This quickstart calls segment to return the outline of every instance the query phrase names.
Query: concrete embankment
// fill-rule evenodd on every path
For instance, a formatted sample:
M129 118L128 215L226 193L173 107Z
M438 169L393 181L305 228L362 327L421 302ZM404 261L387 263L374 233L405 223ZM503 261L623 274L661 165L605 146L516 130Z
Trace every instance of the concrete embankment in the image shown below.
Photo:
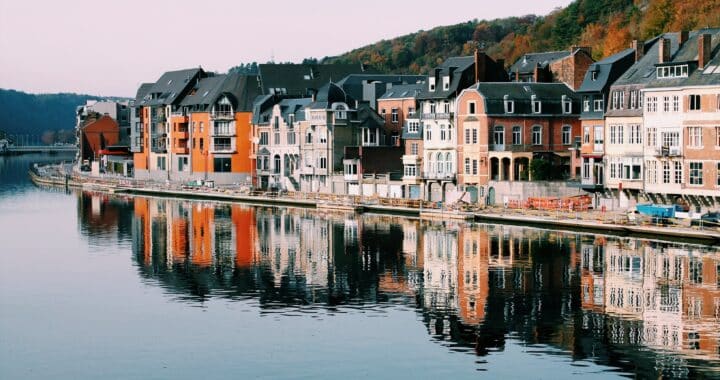
M72 177L48 175L31 171L30 176L33 182L40 185L71 187L113 193L158 196L187 199L197 199L239 202L254 205L316 208L320 210L349 212L353 213L366 212L409 216L438 221L475 221L483 223L496 223L554 229L576 232L581 232L628 236L661 240L720 245L720 232L711 230L697 230L689 228L618 224L606 221L578 218L574 219L562 217L541 216L513 213L508 213L503 209L477 213L382 204L375 202L339 202L321 198L316 194L308 195L295 193L291 196L286 196L268 193L250 194L230 190L201 188L170 188L159 185L149 186L125 186L111 182L84 181L82 177Z

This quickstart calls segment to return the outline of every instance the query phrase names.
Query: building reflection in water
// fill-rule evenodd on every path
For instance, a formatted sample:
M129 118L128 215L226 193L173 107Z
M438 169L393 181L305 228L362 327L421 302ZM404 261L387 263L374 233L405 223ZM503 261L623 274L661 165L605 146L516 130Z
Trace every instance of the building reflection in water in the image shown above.
M576 360L591 360L645 377L671 376L720 375L720 248L704 246L672 244L629 238L594 236L509 226L447 222L433 223L387 216L327 214L305 209L248 207L243 205L144 198L119 201L100 195L82 193L79 208L83 229L106 229L114 223L131 232L133 251L142 277L167 289L185 302L201 302L211 297L255 298L262 312L302 308L308 311L348 306L373 308L396 304L414 306L433 340L456 349L482 355L503 350L509 339L561 350Z

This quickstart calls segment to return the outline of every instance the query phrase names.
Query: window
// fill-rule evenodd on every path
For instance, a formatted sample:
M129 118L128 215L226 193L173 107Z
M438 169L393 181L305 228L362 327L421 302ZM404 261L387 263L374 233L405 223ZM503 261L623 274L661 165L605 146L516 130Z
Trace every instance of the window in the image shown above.
M623 144L624 142L624 126L622 125L618 125L617 128L617 143L619 144Z
M408 133L418 133L419 131L419 122L415 121L411 122L408 122Z
M571 126L566 125L562 127L562 144L565 145L570 145L571 143Z
M434 77L430 77L429 80L429 91L435 91L435 87L436 81Z
M670 164L668 161L664 161L662 162L663 168L663 179L662 183L666 184L669 183L670 183Z
M589 112L590 110L590 100L589 96L584 96L583 99L583 112Z
M186 156L182 157L178 157L178 171L188 171L189 169L188 161L188 157Z
M279 145L280 143L280 133L278 132L274 132L274 143L275 145Z
M657 141L656 136L657 138L656 128L654 127L650 127L648 128L647 129L647 137L646 142L647 140L647 146L653 147L657 145Z
M199 150L202 151L204 150L204 140L205 139L201 138L199 140Z
M604 143L604 127L601 125L597 126L594 126L594 145L598 146L598 147L603 145Z
M512 144L515 145L521 145L522 143L522 128L519 126L514 126L512 129Z
M199 129L200 133L203 133L204 129L204 122L200 121L199 124Z
M309 132L309 130L306 134L306 138L305 140L306 144L311 144L313 143L313 139L312 132Z
M445 161L446 163L446 171L448 174L452 173L453 169L451 155L451 153L447 152L449 153L446 153Z
M535 145L542 145L542 127L538 125L532 127L532 144Z
M613 91L612 94L612 109L623 109L624 107L624 92L622 91Z
M231 138L229 137L218 137L213 139L213 143L214 145L213 149L217 151L228 151L232 150L232 145Z
M617 131L620 126L615 125L611 125L613 126L610 126L610 144L617 144Z
M410 116L414 116L415 112L415 108L413 107L408 107L407 111L407 115Z
M541 102L538 100L537 99L536 95L532 95L531 100L532 108L532 112L537 114L541 113Z
M290 145L295 145L296 143L296 136L295 132L287 132L287 144Z
M634 91L630 91L630 104L629 108L631 109L635 109L638 108L638 91L636 90L632 90Z
M514 113L514 101L510 100L508 95L505 95L504 98L504 109L505 113Z
M418 143L412 143L411 146L411 154L413 155L417 155L418 153Z
M657 67L656 74L657 78L667 78L688 77L688 64L683 65L665 66L661 67Z
M700 110L701 108L701 100L700 95L695 94L693 95L689 95L689 110Z
M426 141L430 141L432 139L431 126L432 125L426 125L425 131L426 133Z
M391 111L391 121L394 123L398 123L399 116L398 115L398 109L396 108L392 108Z
M442 174L444 166L443 165L443 158L442 153L437 153L436 157L437 167L437 172Z
M588 159L584 159L583 161L582 178L587 179L591 178L590 177L590 162Z
M430 108L430 113L432 114L436 113L437 106L435 102L430 102L429 106Z
M604 109L604 101L601 97L600 99L595 99L593 103L594 105L594 111L598 112L602 112Z
M703 162L689 162L689 181L691 185L703 185Z
M445 90L445 91L449 90L450 84L450 77L448 76L443 76L443 90Z
M583 129L583 144L589 144L590 142L590 128L589 126L585 126Z
M647 161L646 164L647 179L649 183L653 184L657 183L656 171L656 167L657 161L652 160L654 161Z
M327 167L327 158L325 157L320 157L319 160L319 168L322 169L326 169Z
M450 102L448 101L444 101L443 104L443 112L447 114L448 113L450 113Z
M323 132L325 131L319 133L319 141L322 145L323 144L327 143L327 132Z
M472 160L472 173L473 175L477 175L478 173L478 161L476 160ZM719 165L720 167L720 164ZM719 177L720 179L720 176Z
M157 157L157 170L166 170L166 157Z
M664 96L663 99L663 111L665 112L669 112L670 110L670 97L668 96Z
M465 128L465 138L464 142L465 144L469 144L471 140L470 139L470 135L471 131L468 127L466 130Z
M415 177L417 174L417 167L414 165L405 165L404 168L404 175L408 177Z
M647 102L646 105L646 111L649 112L656 112L657 110L657 97L649 97Z
M668 147L675 147L679 146L679 132L662 132L661 135L662 141L662 145Z
M269 137L269 132L261 132L260 134L259 145L268 145Z
M471 173L470 164L470 160L469 158L465 158L464 163L464 173L469 174Z
M673 103L672 109L674 112L678 112L679 110L679 96L675 95L672 99L672 105Z
M440 127L440 139L441 141L445 141L450 136L447 136L447 127L445 124L441 124Z
M504 145L505 140L504 135L504 127L502 126L495 126L494 129L493 140L493 144L496 145Z
M641 144L642 142L642 138L640 125L636 124L630 126L629 144Z
M473 144L477 144L478 142L478 132L477 128L473 128L472 131L472 142Z
M227 157L215 157L214 160L213 164L214 172L231 172L231 158Z
M563 113L566 114L571 114L572 112L572 100L567 97L568 96L563 95L562 98L562 105Z
M675 161L674 164L674 183L676 184L680 184L682 183L683 173L682 162L680 161Z
M716 147L720 147L720 127L715 127L716 141Z
M468 114L473 115L476 113L476 104L473 100L472 102L468 102Z
M702 128L700 127L688 127L688 131L689 139L688 145L691 147L697 148L701 148L703 146L702 139Z
M717 180L716 185L719 186L720 186L720 162L717 163L717 168L716 172ZM720 284L720 276L718 276L718 281ZM720 266L718 268L720 271Z

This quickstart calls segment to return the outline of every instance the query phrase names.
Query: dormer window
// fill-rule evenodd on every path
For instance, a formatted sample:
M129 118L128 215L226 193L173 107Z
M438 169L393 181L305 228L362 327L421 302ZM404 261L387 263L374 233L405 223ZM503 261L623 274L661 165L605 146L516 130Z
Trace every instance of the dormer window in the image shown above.
M450 77L448 76L444 76L443 79L443 90L448 91L450 87Z
M429 78L429 91L435 91L435 86L436 82L434 77L430 77L432 78Z
M344 104L340 104L334 107L335 110L334 113L335 119L339 119L342 120L347 119L347 108Z
M537 114L541 113L541 104L540 100L538 100L536 95L532 95L531 97L532 111L533 113Z
M594 71L591 71L591 79L592 81L596 81L597 80L597 76L598 72L596 70L592 70Z
M503 97L504 107L504 112L507 113L514 113L514 101L512 100L510 100L508 95L506 95Z
M572 100L565 95L562 96L562 101L563 113L566 114L571 114L572 112Z
M584 96L583 99L583 112L589 112L590 110L590 97L588 96Z
M657 67L656 72L657 78L669 78L688 77L688 64L683 64L679 65Z

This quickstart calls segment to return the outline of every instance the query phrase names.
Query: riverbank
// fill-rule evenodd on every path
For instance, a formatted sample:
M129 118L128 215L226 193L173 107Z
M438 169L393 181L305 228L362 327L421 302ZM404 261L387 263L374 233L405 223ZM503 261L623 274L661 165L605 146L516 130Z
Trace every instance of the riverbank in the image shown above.
M675 241L697 242L720 245L720 231L679 226L666 226L631 223L623 213L607 213L593 210L578 212L557 211L551 212L527 209L486 208L482 209L464 208L453 209L441 208L435 203L412 200L381 198L366 198L328 194L291 192L262 192L230 187L183 186L175 184L139 181L117 177L96 178L74 173L67 166L52 165L41 167L33 167L28 175L35 184L107 192L109 193L239 202L254 205L264 205L315 208L319 210L360 213L365 212L411 216L423 219L443 221L453 220L508 224L574 231L588 232Z

